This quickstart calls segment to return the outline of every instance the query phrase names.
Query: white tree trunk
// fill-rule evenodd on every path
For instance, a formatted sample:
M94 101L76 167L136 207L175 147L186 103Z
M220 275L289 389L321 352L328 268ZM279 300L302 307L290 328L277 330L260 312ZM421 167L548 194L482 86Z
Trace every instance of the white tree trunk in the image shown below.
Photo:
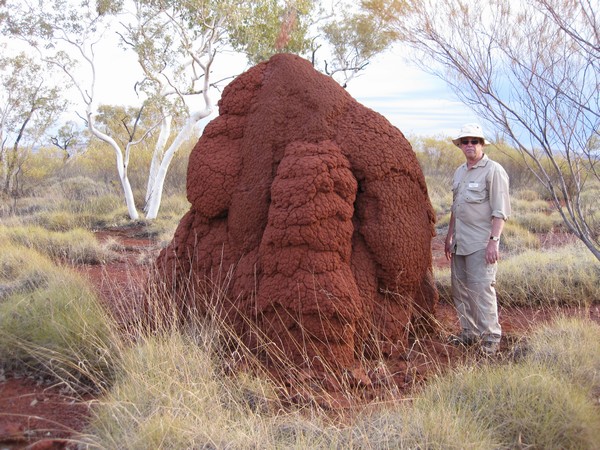
M146 218L151 220L157 217L161 202L164 183L168 169L174 155L188 139L195 136L197 128L198 122L212 113L212 106L208 105L205 109L190 115L185 124L165 153L157 172L155 182L154 180L152 191L147 194L148 201L146 207Z
M145 198L145 202L146 204L144 209L147 214L148 211L148 206L151 200L152 192L154 192L158 173L165 150L166 144L171 132L172 119L172 115L167 115L162 119L161 123L159 136L155 145L149 172Z
M132 220L138 220L139 216L135 204L134 197L130 183L128 179L127 167L128 163L123 156L123 152L115 140L109 136L95 128L92 115L88 109L88 128L93 135L110 145L115 152L118 174L122 186L128 212L129 216Z

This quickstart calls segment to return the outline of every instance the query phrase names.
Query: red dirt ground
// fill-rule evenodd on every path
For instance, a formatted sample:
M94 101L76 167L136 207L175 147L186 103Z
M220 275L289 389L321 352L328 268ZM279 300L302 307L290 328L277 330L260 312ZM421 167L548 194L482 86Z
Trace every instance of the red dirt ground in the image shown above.
M68 438L84 430L89 414L91 396L76 399L56 386L50 386L34 378L0 373L0 449L51 449L74 448L74 443ZM125 326L137 311L140 288L144 282L147 265L143 263L153 259L158 251L152 239L140 236L141 228L125 228L98 232L98 240L115 239L121 244L120 257L105 265L76 267L79 271L87 276L97 288L105 304ZM401 395L408 392L439 367L451 366L469 356L469 352L445 345L442 336L415 343L409 359L400 354L389 357L386 373L379 373L377 367L368 372L367 384L374 388L363 391L363 397L368 400L377 394L377 387L392 382L397 386ZM504 334L500 358L508 357L514 344L534 326L550 319L558 313L570 312L576 315L576 310L554 310L530 308L500 308L500 319ZM453 306L440 302L436 316L444 332L455 332L459 326ZM433 243L434 266L441 267L448 265L443 253L443 236L437 236ZM589 316L600 323L600 309L598 305L593 305ZM546 245L559 245L566 240L551 236L544 240ZM131 295L123 295L125 288ZM128 303L123 305L123 299L127 299Z

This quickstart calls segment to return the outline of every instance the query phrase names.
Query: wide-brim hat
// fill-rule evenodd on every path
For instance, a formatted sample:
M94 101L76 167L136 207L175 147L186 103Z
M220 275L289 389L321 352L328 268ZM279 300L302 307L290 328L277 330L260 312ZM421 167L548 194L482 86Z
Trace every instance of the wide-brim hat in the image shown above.
M474 137L479 138L483 140L483 146L488 145L491 143L485 139L482 128L479 124L474 123L470 123L464 125L461 129L458 136L451 141L458 147L462 138L469 137Z

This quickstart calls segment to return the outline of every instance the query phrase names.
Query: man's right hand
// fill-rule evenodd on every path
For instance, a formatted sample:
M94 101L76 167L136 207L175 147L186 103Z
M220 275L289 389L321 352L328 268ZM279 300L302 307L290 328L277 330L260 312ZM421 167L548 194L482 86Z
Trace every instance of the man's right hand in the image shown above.
M449 234L446 238L445 243L445 255L447 260L451 260L452 256L452 246L453 248L452 238Z

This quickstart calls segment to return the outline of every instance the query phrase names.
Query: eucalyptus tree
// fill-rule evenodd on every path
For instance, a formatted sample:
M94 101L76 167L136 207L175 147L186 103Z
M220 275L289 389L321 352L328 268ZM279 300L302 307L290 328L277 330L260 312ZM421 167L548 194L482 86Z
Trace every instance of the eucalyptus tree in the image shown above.
M238 26L263 1L233 0L205 1L155 0L134 0L135 10L131 20L121 22L123 26L122 41L124 45L134 50L144 76L137 88L147 96L147 103L161 112L158 135L155 143L146 192L145 212L148 219L156 218L159 210L165 178L174 154L188 142L197 140L200 130L199 123L213 112L213 88L217 87L219 80L212 80L213 65L218 56L229 48L228 31ZM178 127L173 126L176 120L181 121Z
M144 142L153 142L154 147L147 181L144 210L148 219L155 219L159 210L165 178L174 154L188 143L197 140L202 120L210 115L214 107L213 98L222 80L212 79L220 55L233 49L244 53L252 63L262 60L277 52L291 52L306 56L319 68L344 84L367 65L368 60L391 43L391 35L382 33L380 18L371 23L363 5L370 2L300 0L23 0L17 4L0 4L0 18L4 23L4 32L29 44L38 51L40 58L63 71L79 95L84 111L80 114L92 136L108 144L114 151L118 175L122 186L130 218L136 220L139 216L128 174L131 151ZM141 76L134 88L140 99L136 107L137 114L130 114L120 130L102 123L96 92L98 72L97 47L105 42L115 31L120 37L121 45L136 56ZM238 68L230 70L230 76L237 75Z
M373 58L390 47L397 38L397 33L389 23L395 19L394 15L385 12L387 6L380 0L288 0L284 2L273 0L252 10L252 14L247 16L239 26L231 29L231 39L233 47L246 55L251 62L256 63L266 59L276 52L287 52L299 54L312 62L316 69L330 76L344 87L356 76L362 72Z
M397 15L394 25L404 41L415 50L416 61L426 70L444 79L464 103L469 106L505 140L518 149L523 161L545 189L568 229L600 260L600 245L599 202L585 191L591 182L600 183L600 40L600 6L597 0L523 0L516 2L493 0L475 3L463 0L436 1L432 0L385 0L390 11L402 3L403 13Z
M97 46L106 36L109 31L114 15L120 12L123 2L119 0L81 0L77 1L65 0L23 0L17 3L1 5L3 9L4 32L13 38L17 38L26 43L37 52L41 60L59 69L72 83L82 103L84 110L82 116L91 135L107 143L114 151L118 175L123 189L125 200L130 218L136 220L139 216L135 204L133 192L128 177L129 158L132 148L147 137L149 133L133 135L124 147L120 146L111 135L103 132L96 125L96 88L98 65L96 55Z
M5 56L0 58L0 173L3 193L13 196L19 196L18 176L24 163L30 152L40 141L48 129L54 124L67 104L61 97L61 91L59 87L53 84L49 69L37 63L22 52L13 57Z

